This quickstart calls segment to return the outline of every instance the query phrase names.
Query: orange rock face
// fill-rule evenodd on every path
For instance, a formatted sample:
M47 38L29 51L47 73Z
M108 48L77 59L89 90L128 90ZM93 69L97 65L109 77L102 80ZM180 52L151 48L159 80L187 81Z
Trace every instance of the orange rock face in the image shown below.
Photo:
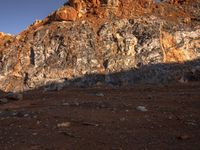
M55 19L59 21L75 21L77 18L77 12L73 7L65 6L63 7L62 7L57 11L55 13Z
M80 0L69 0L69 5L78 11L80 11L81 10L83 6L83 2Z
M173 4L184 4L185 3L186 4L190 2L190 0L170 0L170 3Z
M5 34L2 32L0 32L0 38L2 38Z
M187 32L183 33L178 32L174 35L172 35L166 32L162 32L161 38L161 42L163 50L164 59L163 62L168 63L172 63L176 62L180 63L193 60L197 58L198 54L195 50L196 47L199 47L200 39L199 41L198 37L190 37L194 40L190 40L190 38L184 37L184 33L186 36ZM182 40L179 44L177 41L176 37L182 37L184 40L185 44L181 44ZM200 33L199 29L198 31L197 29L196 33ZM180 45L182 46L179 46Z
M6 34L2 32L0 32L0 46L6 42L7 41L13 39L12 35Z
M8 35L2 32L0 32L0 40L1 40L5 39Z

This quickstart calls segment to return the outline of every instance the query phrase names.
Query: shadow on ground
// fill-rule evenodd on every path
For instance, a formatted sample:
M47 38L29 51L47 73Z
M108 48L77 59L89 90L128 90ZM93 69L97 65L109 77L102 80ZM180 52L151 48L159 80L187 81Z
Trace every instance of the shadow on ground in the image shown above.
M152 64L146 65L138 64L138 68L136 68L128 70L122 70L121 72L111 73L109 71L106 64L104 65L107 72L104 74L86 74L85 76L69 80L67 79L61 79L60 78L58 83L57 81L51 82L47 82L46 84L39 87L37 89L42 89L45 91L59 91L63 89L65 87L77 87L81 88L94 87L98 86L99 87L105 87L136 86L142 84L142 85L149 84L163 84L176 83L178 82L183 83L200 81L200 59L196 59L196 60L184 62L185 63L178 63L162 64L164 63L156 64ZM36 90L36 89L32 89L27 86L24 81L24 92L29 91ZM2 91L1 90L0 95L4 95L6 94ZM60 82L60 80L62 80L62 82Z
M43 87L47 90L59 90L63 88L64 87L82 87L103 86L109 86L113 87L126 86L134 86L140 84L165 84L177 82L185 83L190 82L200 81L200 59L195 60L182 63L159 64L155 64L145 65L139 64L138 68L136 69L126 70L119 72L113 73L109 73L109 71L108 71L104 74L89 74L82 77L77 78L70 80L64 79L64 82L60 83L53 82L48 84ZM104 69L108 70L110 69L106 68Z
M199 60L194 61L188 62L181 64L162 64L143 66L139 69L125 71L106 75L90 75L70 81L66 81L67 83L71 82L73 86L69 86L60 91L56 91L58 87L62 87L64 84L50 84L34 90L24 92L24 99L20 101L12 101L0 106L0 144L1 148L10 150L14 149L19 150L23 149L38 150L54 150L79 149L83 150L104 149L116 150L125 149L130 149L141 150L146 149L150 150L159 149L198 149L200 146L200 92L199 78ZM184 84L169 83L175 81L175 75L183 76L190 83ZM123 86L124 77L132 84L138 86ZM105 86L93 87L99 82L105 83ZM75 88L79 85L84 85L88 88ZM146 83L166 83L168 84L158 84L152 85ZM0 91L0 97L6 94ZM108 77L110 78L109 83L105 82ZM137 108L144 108L145 112Z

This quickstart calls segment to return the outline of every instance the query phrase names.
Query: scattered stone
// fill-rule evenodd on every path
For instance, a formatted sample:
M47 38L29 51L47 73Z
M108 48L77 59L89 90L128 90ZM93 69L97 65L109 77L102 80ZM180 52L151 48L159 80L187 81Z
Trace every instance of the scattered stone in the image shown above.
M62 128L68 128L72 125L71 124L70 122L65 122L57 124L57 127Z
M190 136L185 134L186 135L181 135L177 136L177 139L182 140L187 140L191 138Z
M51 84L44 88L44 92L51 91L61 91L65 86L65 84L63 83L54 83L56 84Z
M173 116L169 116L168 119L171 120L173 119Z
M190 126L197 126L199 125L195 122L197 121L187 121L186 124Z
M188 83L188 81L185 77L181 77L178 81L181 83Z
M21 111L19 112L17 112L16 117L22 118L26 116L27 114L25 112Z
M8 99L6 98L2 98L1 100L0 98L0 103L8 103Z
M36 123L38 124L36 125L38 125L42 122L38 120Z
M29 117L29 114L24 114L24 117Z
M38 133L34 133L31 135L35 135L34 136L38 135Z
M63 103L62 106L69 106L71 104L67 103Z
M143 112L147 112L148 111L145 106L139 106L137 107L136 108L136 109Z
M119 119L121 120L119 121L123 121L122 122L126 120L126 118L124 117Z
M98 127L100 125L98 124L86 122L83 122L82 125L89 126L93 126Z
M13 116L17 116L18 113L17 112L13 112L12 115Z
M82 105L78 102L76 102L71 105L75 106L79 106Z
M80 136L77 136L71 133L66 131L61 131L63 132L59 132L67 136L74 138L80 138Z
M17 100L15 101L19 100L23 100L23 94L19 93L16 93L11 92L7 93L7 95L5 97L10 100Z
M104 97L105 95L102 93L96 93L96 96L100 97Z

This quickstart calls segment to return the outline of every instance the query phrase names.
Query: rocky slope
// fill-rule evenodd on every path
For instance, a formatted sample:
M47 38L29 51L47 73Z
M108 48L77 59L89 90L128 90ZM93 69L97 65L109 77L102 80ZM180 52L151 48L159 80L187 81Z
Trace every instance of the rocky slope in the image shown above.
M199 19L200 3L197 1L186 1L187 5L182 1L171 1L172 5L168 2L156 3L150 0L141 1L139 0L128 0L124 2L120 0L71 0L62 7L41 21L37 21L30 26L20 34L4 41L0 35L0 89L4 91L12 91L17 92L36 88L47 85L54 89L59 90L62 86L73 85L80 86L103 85L132 85L140 83L163 83L180 81L180 82L200 80L200 46L200 28Z

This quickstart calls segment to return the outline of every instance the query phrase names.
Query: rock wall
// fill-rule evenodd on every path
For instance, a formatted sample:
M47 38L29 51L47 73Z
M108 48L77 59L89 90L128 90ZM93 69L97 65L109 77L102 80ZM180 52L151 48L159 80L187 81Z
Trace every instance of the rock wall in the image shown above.
M11 34L7 34L2 32L0 32L0 46L2 47L5 45L3 44L10 43L14 40L14 38Z
M129 17L121 18L114 16L103 19L99 22L95 23L89 19L70 19L71 11L76 12L76 9L68 5L53 13L60 17L50 22L40 21L35 23L20 35L18 35L12 43L0 48L1 55L0 60L0 89L4 91L12 91L16 92L28 90L48 85L56 84L64 86L69 86L73 85L78 86L107 85L133 85L141 83L156 83L181 82L189 80L199 80L200 64L199 60L200 56L200 27L198 24L193 27L185 27L181 25L170 24L167 20L151 15L139 17ZM58 14L62 11L66 12L63 14ZM71 10L62 10L66 8Z

